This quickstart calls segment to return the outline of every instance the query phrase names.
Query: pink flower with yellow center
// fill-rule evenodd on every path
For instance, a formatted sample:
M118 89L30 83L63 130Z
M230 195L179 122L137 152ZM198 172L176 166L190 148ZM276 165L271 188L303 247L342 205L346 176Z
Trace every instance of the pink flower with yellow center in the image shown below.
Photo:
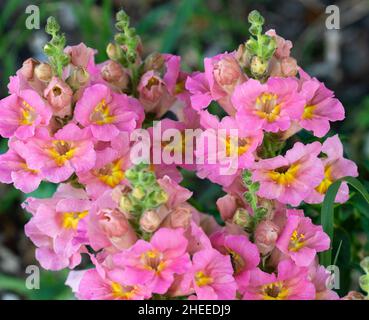
M66 284L70 286L78 299L83 300L141 300L151 298L151 291L147 287L131 283L122 274L122 269L118 266L114 265L111 260L111 256L106 256L103 261L97 261L102 259L98 259L91 255L91 259L96 268L79 271L70 271Z
M303 210L287 210L287 220L283 229L276 243L276 247L282 252L290 257L298 266L307 267L313 262L317 252L328 250L330 245L330 238L324 232L321 225L314 225L309 217L304 217Z
M108 141L118 136L120 132L130 132L141 125L144 116L143 109L137 100L124 94L118 94L112 91L109 87L102 84L95 84L85 89L82 96L78 101L74 113L74 117L76 121L85 127L89 127L94 137L99 140Z
M323 144L322 149L323 156L321 158L324 168L324 177L316 188L312 190L311 194L304 200L308 203L321 203L324 199L325 194L332 183L338 179L347 176L358 177L358 170L356 164L352 161L343 157L343 147L338 135L326 139ZM349 197L349 189L346 182L342 182L335 199L336 202L343 203L347 201Z
M25 146L24 154L29 167L40 171L43 177L53 183L58 183L66 180L75 172L77 173L89 171L95 164L95 160L96 156L90 134L89 129L81 129L72 122L55 133L54 137L50 137L47 130L39 130L34 138L30 139Z
M277 275L273 273L272 274L266 273L258 269L252 270L248 283L244 285L243 300L310 300L315 298L315 288L308 278L308 269L299 267L289 260L283 260L278 265L278 270Z
M275 199L282 203L297 206L310 194L313 189L317 187L324 177L324 171L322 163L318 158L321 148L320 143L316 142L307 145L297 142L292 149L288 150L284 156L278 156L273 158L260 160L259 162L255 163L252 175L254 181L260 182L260 187L258 195L267 199Z
M301 116L305 102L303 98L298 92L298 83L296 79L292 78L285 78L271 77L265 84L261 84L258 80L251 79L236 87L232 97L232 103L237 110L236 117L243 124L245 128L250 130L261 129L271 132L285 131L289 128L292 120L297 120Z
M299 121L300 126L305 129L312 131L315 136L322 137L330 130L330 121L339 121L345 119L345 113L344 108L340 101L334 97L333 91L327 89L323 83L319 82L316 78L312 78L301 69L299 71L302 81L300 93L304 96L306 102L304 107L304 111Z
M1 100L0 101L0 135L6 138L9 138L13 136L23 140L32 137L35 133L35 128L48 125L52 115L51 109L45 101L39 96L37 92L30 89L20 90L19 95L13 94Z
M124 277L131 283L136 283L145 286L155 293L164 294L169 288L173 282L175 274L183 274L190 269L190 259L186 249L188 242L183 233L183 229L174 229L160 228L151 239L150 243L139 239L131 248L127 250L115 255L113 259L114 263L124 268L123 273Z
M77 173L80 182L86 185L87 194L95 199L102 195L105 191L110 190L117 186L125 183L125 172L131 165L129 154L130 149L128 137L124 134L122 134L112 141L112 147L108 147L104 149L96 151L96 162L93 168L87 172ZM119 144L115 143L119 140Z
M85 198L85 192L71 188L71 190L66 193L62 191L57 192L52 199L38 199L30 198L26 200L25 209L34 215L26 225L25 230L26 234L34 243L37 247L36 252L36 257L43 268L50 270L59 270L68 267L73 268L81 262L81 253L86 251L83 245L89 243L86 236L87 228L86 221L91 205L90 201ZM68 194L71 192L74 194L74 197Z
M184 275L183 286L184 291L191 289L196 293L197 299L202 300L228 300L235 299L236 295L237 285L233 275L234 270L233 269L230 256L223 255L215 249L209 248L196 252L192 258L193 265L191 270Z
M201 134L198 140L204 141L203 145L196 145L196 149L195 154L197 158L197 173L200 178L207 178L213 182L226 186L230 186L243 169L248 169L252 167L255 158L254 154L257 148L261 143L263 138L263 134L261 130L249 131L243 124L232 117L227 116L219 120L216 116L212 115L207 111L200 111L201 126L206 129Z
M78 290L76 293L77 298L81 300L142 300L146 299L150 297L150 293L148 289L143 286L135 285L130 285L113 281L106 277L104 277L99 273L97 269L90 269L85 272L79 284Z
M9 143L9 150L4 154L0 155L0 181L3 183L14 183L15 188L20 190L25 193L29 193L37 189L39 185L42 180L42 176L39 171L28 167L24 150L24 142L15 139L11 139Z
M235 235L227 234L223 231L214 233L210 238L215 249L216 249L223 254L230 256L233 269L234 270L233 275L238 285L241 286L248 279L250 271L256 268L260 261L260 255L257 246L249 241L246 235Z

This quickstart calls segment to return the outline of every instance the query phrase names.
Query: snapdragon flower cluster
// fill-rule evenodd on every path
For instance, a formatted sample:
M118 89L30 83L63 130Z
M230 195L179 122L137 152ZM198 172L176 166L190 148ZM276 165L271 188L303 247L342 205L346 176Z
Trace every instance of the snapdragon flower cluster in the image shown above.
M329 89L301 69L290 55L292 43L277 35L274 30L262 33L263 19L256 11L249 15L251 38L235 51L204 59L204 72L184 73L180 68L180 56L155 53L143 59L141 42L125 13L120 11L117 16L118 33L107 49L109 60L97 65L94 60L95 51L83 44L65 47L65 39L54 19L49 19L46 30L53 38L44 48L49 62L28 59L9 83L9 96L0 101L0 135L9 139L9 150L0 157L0 182L12 184L25 193L35 191L42 180L58 184L56 193L49 199L28 198L22 206L33 215L25 227L25 233L36 246L36 257L43 268L50 270L71 269L67 282L79 299L255 299L274 300L309 299L340 299L328 285L330 274L319 262L317 253L330 249L330 240L320 225L316 225L298 208L302 203L321 204L330 185L343 176L358 176L356 164L343 157L343 147L338 135L304 145L295 134L303 129L322 139L330 130L330 122L344 120L344 108ZM236 170L231 174L221 174L219 169L224 163L207 163L208 153L202 154L195 146L192 157L206 157L204 162L179 165L133 163L130 153L135 144L129 137L135 129L148 128L152 138L152 122L156 118L163 129L174 128L183 132L187 129L214 129L237 130L236 144L229 134L225 139L226 151L236 150ZM189 203L192 192L181 186L181 167L222 186L225 193L216 203L223 223L219 225L212 216L199 211ZM349 199L348 184L342 183L335 202L342 203ZM213 104L220 106L226 114L222 119L207 110ZM186 142L184 137L172 152L182 152ZM164 118L170 109L176 120ZM174 146L162 142L162 148Z

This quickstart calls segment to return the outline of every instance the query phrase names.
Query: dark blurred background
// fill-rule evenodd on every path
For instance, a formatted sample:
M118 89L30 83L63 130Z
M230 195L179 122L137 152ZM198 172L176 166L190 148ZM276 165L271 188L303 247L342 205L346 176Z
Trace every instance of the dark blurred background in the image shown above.
M247 14L254 9L258 9L266 19L266 29L275 28L278 34L294 42L292 54L304 69L326 83L327 87L333 90L345 106L347 118L343 123L334 124L331 133L338 132L345 145L347 156L359 164L361 181L368 186L369 170L369 0L322 1L324 0L178 0L171 1L141 0L128 0L120 1L106 0L56 1L0 0L0 99L7 95L8 77L15 73L25 59L32 57L43 60L42 46L48 39L43 30L47 17L51 15L56 16L67 36L68 44L77 44L82 41L98 50L97 62L106 60L105 47L114 35L114 15L121 7L126 10L143 41L145 53L156 51L174 53L182 56L183 68L187 70L202 69L204 56L211 56L224 51L232 51L248 38ZM23 226L29 217L19 206L26 196L8 185L0 184L0 299L72 299L71 291L63 285L67 272L41 272L41 288L37 290L27 290L24 285L25 269L28 265L37 264L34 259L34 247L24 235ZM369 206L358 196L353 194L348 203L340 207L336 216L336 233L334 246L341 272L341 295L352 289L357 289L358 261L369 254L369 220L361 212L369 213ZM198 179L186 172L187 179L186 186L195 192L194 204L209 213L216 215L215 201L222 193L219 187ZM31 4L40 6L41 30L29 30L25 29L26 7ZM340 30L327 30L325 24L326 17L325 8L333 3L340 9ZM53 184L43 184L32 196L48 197L56 190ZM318 220L320 206L309 207L309 215ZM0 139L0 153L7 151L7 140Z

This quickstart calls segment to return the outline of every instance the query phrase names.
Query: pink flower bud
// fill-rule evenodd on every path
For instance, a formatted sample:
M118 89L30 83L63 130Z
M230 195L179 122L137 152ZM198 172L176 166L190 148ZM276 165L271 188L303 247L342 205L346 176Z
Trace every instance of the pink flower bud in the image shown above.
M65 51L71 58L71 62L73 65L81 67L86 68L89 62L93 57L94 55L94 50L90 48L89 48L83 43L78 44L80 45L66 47Z
M182 207L178 207L171 212L164 221L162 225L163 227L174 228L178 228L180 227L185 229L189 226L191 222L192 214L190 208Z
M140 220L140 225L141 229L147 232L151 233L157 230L164 220L168 216L170 212L167 208L166 206L160 206L160 207L154 210L149 210L143 213Z
M35 68L35 72L34 70L35 75L39 80L44 82L48 82L51 80L53 73L52 74L52 69L50 65L46 63L40 63L42 64L38 64Z
M158 53L154 53L150 55L145 59L144 69L145 71L156 70L158 71L159 70L164 67L165 60L162 54Z
M22 75L28 80L29 80L33 79L35 67L40 64L38 61L32 58L29 58L23 62L23 64L20 70L19 70Z
M143 231L151 233L157 230L159 227L162 221L160 217L156 211L150 210L151 211L146 211L142 216L140 220L140 226Z
M142 77L138 86L139 96L139 100L143 105L146 113L155 113L157 118L161 117L171 106L174 102L175 98L170 95L165 84L163 80L152 71L147 71Z
M218 209L220 213L221 217L223 221L231 220L233 217L237 209L237 202L235 197L231 195L228 194L223 197L218 199L216 203Z
M86 69L82 67L76 67L72 72L70 76L67 80L68 85L73 89L76 90L80 89L80 88L85 86L88 82L90 78L90 76Z
M233 92L235 86L239 83L244 81L244 76L239 64L235 58L229 55L224 57L218 62L214 66L213 72L215 80L222 89L229 94Z
M282 59L290 56L290 51L292 47L293 46L291 41L287 40L286 40L278 35L276 33L274 29L271 29L267 31L266 34L272 37L274 37L277 43L277 48L274 54L275 56L276 57Z
M98 218L98 222L102 230L105 234L110 240L116 248L122 249L127 248L134 244L137 239L136 235L125 216L117 210L104 209L97 212Z
M116 86L123 90L123 89L127 88L129 81L129 77L127 73L120 64L114 61L110 60L102 67L101 72L103 79L108 82L111 83Z
M44 95L46 99L47 99L53 110L53 114L60 117L64 117L71 114L71 105L73 93L72 89L63 81L56 77L53 77L51 81L47 87L44 91Z
M265 220L261 222L260 222L255 231L255 243L257 246L259 250L262 255L266 255L271 252L274 248L279 234L279 227L271 221L269 220Z
M296 76L298 71L298 67L297 63L295 59L291 57L285 57L287 58L283 58L281 62L281 67L282 73L284 77L291 77Z

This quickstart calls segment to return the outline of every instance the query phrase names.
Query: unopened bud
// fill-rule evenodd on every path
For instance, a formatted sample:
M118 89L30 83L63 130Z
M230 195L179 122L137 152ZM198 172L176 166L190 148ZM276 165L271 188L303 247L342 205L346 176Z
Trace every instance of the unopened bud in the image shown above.
M21 67L20 72L27 80L31 80L33 77L36 66L38 66L40 63L36 60L32 58L30 58L23 62L22 69Z
M145 72L151 70L160 70L164 65L165 61L163 55L159 53L152 53L152 54L148 56L145 60L144 69Z
M143 199L145 195L145 192L142 188L138 187L137 187L132 190L132 196L135 198L139 200Z
M34 70L35 75L39 80L44 82L48 82L51 80L53 73L52 74L52 69L50 65L46 63L40 63L42 64L38 64L35 68L35 72Z
M123 195L120 200L119 205L119 206L122 211L127 213L131 211L132 209L132 203L130 199L127 196Z
M107 47L106 52L109 58L110 59L115 61L119 60L122 56L122 51L121 47L117 44L111 43L109 43Z
M141 218L139 223L142 230L146 232L151 233L157 230L159 227L162 221L162 219L156 211L151 210L144 212L144 213Z
M233 217L233 223L234 223L243 228L251 228L253 224L253 220L252 217L247 210L243 208L238 208L240 209L237 209Z
M104 80L123 89L124 89L128 86L129 80L129 76L128 74L119 63L115 62L117 61L110 60L103 66L101 70L101 74Z
M74 69L70 76L67 80L67 82L72 89L76 90L86 85L88 82L90 78L90 76L86 69L85 69L82 67L76 67L78 68Z
M270 253L274 248L279 234L279 227L271 221L269 220L265 220L261 222L260 222L256 228L255 233L255 243L259 250L262 255L266 255Z
M262 78L266 73L268 69L268 61L266 61L257 56L253 56L251 60L251 66L250 64L251 73L257 78Z

